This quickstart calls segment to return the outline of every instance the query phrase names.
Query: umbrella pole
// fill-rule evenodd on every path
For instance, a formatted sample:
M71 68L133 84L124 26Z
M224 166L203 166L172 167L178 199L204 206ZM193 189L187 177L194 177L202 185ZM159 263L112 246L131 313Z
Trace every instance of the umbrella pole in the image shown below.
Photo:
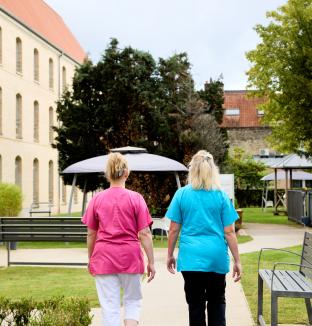
M174 172L175 177L176 179L177 187L180 188L181 188L181 185L178 173L176 172Z
M72 213L71 212L72 204L73 196L76 184L77 176L77 174L74 174L74 177L72 182L72 186L71 190L69 203L68 210L68 214Z

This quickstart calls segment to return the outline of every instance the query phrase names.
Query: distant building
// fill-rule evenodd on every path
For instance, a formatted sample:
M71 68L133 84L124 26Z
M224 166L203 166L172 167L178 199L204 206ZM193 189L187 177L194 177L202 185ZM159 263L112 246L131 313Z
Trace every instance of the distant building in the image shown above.
M76 66L82 63L86 54L58 14L42 0L0 0L0 182L8 182L17 184L21 187L24 197L24 211L28 209L32 202L53 202L54 213L58 210L64 211L69 197L69 188L59 184L60 180L58 176L58 155L57 150L51 147L55 136L51 126L57 125L56 102L65 88L70 87ZM73 210L79 208L80 194L76 191Z
M247 153L253 155L270 156L275 152L271 149L265 138L270 135L271 131L269 127L261 124L261 119L264 113L258 106L263 103L263 99L259 98L253 98L247 97L247 92L243 90L230 90L228 91L224 91L224 114L222 126L226 128L228 131L230 146L230 150L236 147L242 148Z

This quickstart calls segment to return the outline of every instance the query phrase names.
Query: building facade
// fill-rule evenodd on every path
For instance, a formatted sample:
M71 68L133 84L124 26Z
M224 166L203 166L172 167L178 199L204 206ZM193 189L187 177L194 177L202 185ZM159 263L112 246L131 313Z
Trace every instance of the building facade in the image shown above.
M32 202L53 202L53 212L66 211L70 188L63 185L58 172L58 155L57 150L51 147L55 136L52 127L57 125L56 104L65 88L70 87L76 66L84 61L85 53L64 23L60 16L42 0L0 0L0 182L14 183L20 186L24 197L22 214L26 214ZM74 209L80 210L81 194L75 191Z
M254 155L269 156L274 152L266 139L271 133L271 131L269 127L262 124L261 119L264 113L258 106L263 103L263 99L259 98L252 98L247 96L247 92L243 90L238 90L236 91L224 91L224 114L222 126L227 129L230 143L230 151L237 147L242 148L247 154Z

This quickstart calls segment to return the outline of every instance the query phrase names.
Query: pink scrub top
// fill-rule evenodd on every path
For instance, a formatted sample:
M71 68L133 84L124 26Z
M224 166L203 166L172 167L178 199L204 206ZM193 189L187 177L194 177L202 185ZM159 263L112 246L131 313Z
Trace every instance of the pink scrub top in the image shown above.
M127 273L132 274L144 274L144 264L143 255L138 237L138 232L143 229L149 226L153 223L144 199L139 193L120 187L112 187L98 193L92 198L81 221L89 228L97 231L95 246L89 264L89 268L92 275L105 274Z

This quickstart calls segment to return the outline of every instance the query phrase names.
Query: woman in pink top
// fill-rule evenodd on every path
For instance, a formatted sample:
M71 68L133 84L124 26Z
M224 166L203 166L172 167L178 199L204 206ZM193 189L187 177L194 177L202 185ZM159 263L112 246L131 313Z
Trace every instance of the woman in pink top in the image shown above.
M120 289L123 288L124 322L125 326L133 326L138 325L142 295L141 290L141 276L144 272L144 261L140 243L141 243L148 258L147 271L148 283L154 278L155 273L152 238L149 226L153 223L143 197L139 193L125 189L125 183L129 175L128 165L124 156L118 153L110 153L108 159L105 173L111 187L96 194L90 202L82 220L88 227L88 236L87 241L89 261L89 271L95 277L97 291L103 315L103 326L120 326Z

